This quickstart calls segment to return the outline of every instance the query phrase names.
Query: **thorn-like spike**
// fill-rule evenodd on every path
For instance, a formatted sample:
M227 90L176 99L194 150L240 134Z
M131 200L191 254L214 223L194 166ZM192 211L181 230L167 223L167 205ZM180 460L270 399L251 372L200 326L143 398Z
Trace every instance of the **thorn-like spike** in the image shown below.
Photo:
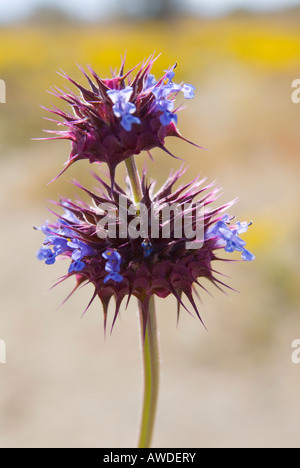
M165 146L161 144L160 146L159 144L159 148L161 149L175 159L183 161L182 158L180 158L172 154Z
M180 315L181 305L181 298L182 294L179 290L179 294L178 294L180 298L180 301L177 300L177 328L179 324Z
M46 184L49 185L53 182L65 172L71 165L73 163L78 159L78 155L76 155L76 156L69 160L66 164L62 171L59 171L61 172Z
M81 317L82 318L90 307L97 295L98 295L97 290L95 290L92 297L89 302L82 314Z

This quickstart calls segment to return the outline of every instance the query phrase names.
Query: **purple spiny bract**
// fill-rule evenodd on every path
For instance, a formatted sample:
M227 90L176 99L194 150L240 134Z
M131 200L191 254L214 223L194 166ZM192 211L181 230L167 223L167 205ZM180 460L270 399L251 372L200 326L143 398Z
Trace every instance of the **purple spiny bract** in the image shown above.
M91 162L105 162L109 167L113 184L116 165L134 155L158 147L170 154L165 145L165 137L174 136L185 140L180 134L176 126L178 108L174 110L174 100L181 91L186 99L194 98L194 86L182 83L178 85L172 81L175 75L174 70L176 65L167 70L162 78L157 82L151 71L154 61L152 57L140 67L135 77L130 78L136 67L128 72L124 72L124 61L119 73L108 79L102 79L90 68L91 78L82 70L89 84L90 89L85 88L64 73L63 76L80 90L80 97L69 91L56 90L53 94L68 103L72 109L72 113L65 112L55 107L48 110L63 119L55 122L66 127L66 130L48 131L57 135L46 139L66 139L71 141L71 152L64 170L77 160L87 159Z
M143 197L141 202L149 211L154 209L154 214L159 223L158 236L145 238L129 236L128 226L138 218L137 211L130 189L125 192L116 184L112 187L94 174L99 184L99 190L94 193L75 183L91 197L91 205L79 200L75 204L67 199L56 204L64 208L64 214L59 216L54 224L46 223L41 229L47 237L37 256L47 264L53 264L57 256L68 258L71 262L65 279L74 275L78 286L84 283L92 283L95 289L91 302L98 296L102 303L106 322L109 302L113 296L116 301L116 305L113 326L118 315L122 301L127 297L127 303L132 295L137 297L142 305L144 313L144 329L147 322L148 304L151 296L155 295L164 298L172 294L178 302L178 311L181 305L187 309L183 302L184 295L200 319L199 313L193 297L193 290L197 285L205 289L201 282L201 278L206 278L217 286L224 285L216 276L211 262L223 259L218 257L218 253L222 248L228 252L241 251L244 260L253 260L254 256L245 250L245 243L237 236L246 231L249 223L237 223L231 226L229 216L220 214L233 205L231 202L216 209L210 209L210 205L216 200L218 190L211 185L204 187L198 178L189 184L174 188L184 172L180 170L170 175L164 186L154 193L154 183L148 184L144 173L142 181L142 189ZM178 217L186 215L184 211L175 214L171 212L167 225L161 214L164 206L184 206L189 203L189 221L195 225L199 205L203 208L203 238L200 247L187 248L187 239L184 234L180 237L176 236L176 224ZM98 207L110 205L111 220L115 217L117 223L115 235L111 236L103 227L102 222L108 214ZM124 225L119 202L121 198L129 214ZM167 236L163 235L166 227L170 230Z

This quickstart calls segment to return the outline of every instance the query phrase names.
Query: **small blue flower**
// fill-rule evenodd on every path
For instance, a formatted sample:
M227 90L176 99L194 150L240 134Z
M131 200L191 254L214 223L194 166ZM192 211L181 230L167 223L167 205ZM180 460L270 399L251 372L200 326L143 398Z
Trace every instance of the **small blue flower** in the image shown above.
M121 90L111 89L113 90L108 90L107 93L114 105L115 104L119 102L123 102L124 104L129 102L133 92L133 88L129 86L127 86L127 87Z
M116 269L118 266L119 268L122 261L121 255L116 251L111 249L107 249L102 255L102 257L109 261L111 264L116 265Z
M222 229L226 230L228 229L228 225L230 221L229 215L224 215L222 219L223 220L218 221L215 225L208 230L207 234L207 238L217 237L219 234L219 229L224 228Z
M84 257L88 256L92 256L96 254L96 252L89 246L78 239L72 239L68 241L67 242L67 246L71 249L73 250L72 255L72 259L76 261L82 260Z
M191 85L185 84L181 85L177 84L172 81L175 75L173 68L171 70L167 71L165 76L166 80L158 86L153 89L152 92L156 99L156 104L158 108L162 113L160 117L160 121L162 125L167 126L172 122L177 123L177 115L173 113L174 105L173 101L169 98L172 93L177 93L180 91L182 91L186 99L192 99L194 96L194 92L195 88Z
M53 235L47 239L48 243L52 244L54 248L54 253L55 251L56 255L63 254L67 251L71 250L68 247L68 240L63 237Z
M79 260L80 261L75 261L71 263L69 268L68 273L77 272L82 271L85 266L85 263Z
M160 121L162 125L167 126L173 121L177 124L177 115L172 112L174 108L174 104L172 100L166 99L172 92L173 85L168 84L166 85L162 85L159 87L154 89L153 92L156 98L157 107L162 113L160 117Z
M160 121L163 125L168 126L173 120L176 124L177 122L177 115L172 112L174 107L174 105L172 101L168 100L161 100L159 104L159 107L162 112L162 114L160 117Z
M160 123L161 121L162 125L167 126L173 121L176 125L177 123L177 115L167 110L165 111L164 111L160 118Z
M124 102L120 100L121 101L117 101L117 103L113 105L113 111L115 116L119 118L120 118L125 115L129 114L129 115L134 113L136 111L136 107L133 103L129 102Z
M121 275L117 272L111 272L104 278L103 283L105 284L110 280L112 280L118 282L123 282L123 276Z
M146 81L144 88L144 89L148 89L155 86L157 83L155 76L151 74L149 74Z
M174 67L170 70L165 70L166 76L165 74L165 78L170 82L168 83L172 82L172 81L175 76Z
M194 98L194 94L195 88L194 86L188 84L184 84L182 88L182 92L183 92L185 98L188 99L192 99Z
M255 260L255 258L254 254L253 254L246 249L243 249L242 258L243 260L247 261L251 261Z
M141 122L139 118L132 115L136 112L136 108L135 104L131 103L130 99L133 92L133 88L129 86L122 90L112 90L106 91L113 103L113 110L114 114L117 118L121 118L121 126L127 131L131 131L133 124L140 124Z
M174 70L175 66L170 70L169 71L165 70L166 74L165 76L168 81L164 86L165 92L172 93L182 91L186 99L190 99L194 98L194 95L195 87L189 84L180 84L182 85L177 84L172 81L175 76L175 74Z
M72 262L69 269L69 273L76 271L80 271L85 267L85 263L81 260L85 257L96 255L96 251L91 247L77 238L73 238L74 233L70 226L69 222L65 219L59 218L59 223L55 226L50 226L48 222L47 222L40 228L46 236L43 246L38 252L37 257L40 260L45 260L45 263L49 265L54 264L57 256L60 255L66 255L72 259ZM70 222L75 222L71 212L70 213L66 213Z
M152 92L156 99L157 103L159 103L164 100L168 98L172 92L173 88L173 84L165 84L167 85L161 84L160 86L156 87L152 90Z
M40 229L46 236L50 235L53 231L49 226L49 222L47 221L40 227L39 227L35 229Z
M105 283L111 279L117 282L122 282L123 280L123 276L119 274L120 270L120 266L122 261L122 259L121 255L117 252L111 249L107 249L101 256L107 260L105 267L105 269L108 273L108 274L104 279L104 283Z
M249 223L245 222L239 223L241 222L238 222L236 223L238 234L241 234L247 232L248 228L248 227L252 225L252 222Z
M145 239L142 243L142 246L144 250L144 257L147 258L152 254L153 250L153 248L151 242L149 240Z
M242 259L248 261L252 261L256 258L252 253L245 249L246 242L239 237L238 238L238 234L241 234L247 231L248 227L253 223L242 222L244 223L236 222L236 229L230 229L229 227L230 219L228 215L225 215L222 219L216 223L214 227L209 230L207 234L207 238L219 237L219 241L223 244L225 240L226 244L224 250L229 253L236 251L242 252Z
M225 251L231 253L235 251L235 250L238 251L242 252L244 249L245 244L246 246L246 242L241 239L237 236L237 231L235 230L231 230L228 228L225 229L220 227L219 232L227 244L225 248Z
M66 243L65 237L69 238L73 236L73 231L68 228L69 224L66 220L60 219L59 221L59 225L55 227L54 226L50 226L48 222L47 222L39 228L46 236L44 243L44 245L50 244L59 247L63 249Z
M105 270L111 273L114 272L120 273L119 272L121 268L122 259L121 255L117 252L113 250L106 250L101 256L107 260L105 267Z
M56 255L51 249L44 247L43 247L38 251L37 255L37 259L41 261L44 261L45 259L45 264L50 265L54 264L56 260Z
M134 124L138 124L138 126L141 122L139 118L131 115L129 114L124 114L122 117L121 122L121 126L127 131L131 131L133 123Z

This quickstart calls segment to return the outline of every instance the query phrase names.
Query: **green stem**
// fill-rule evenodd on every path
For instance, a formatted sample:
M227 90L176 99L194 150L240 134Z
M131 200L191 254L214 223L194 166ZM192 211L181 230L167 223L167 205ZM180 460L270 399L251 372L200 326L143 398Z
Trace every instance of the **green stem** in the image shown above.
M155 420L158 396L159 384L159 355L157 329L155 309L154 299L152 295L149 304L148 318L145 335L144 334L142 306L139 301L139 305L141 337L143 352L144 387L144 396L140 431L138 448L150 448L153 432Z
M157 330L154 299L152 295L149 301L147 317L145 315L145 311L142 302L139 300L139 308L141 335L141 339L143 355L144 387L144 396L140 432L138 448L149 448L151 444L156 413L159 385L159 356ZM143 197L141 183L134 157L133 156L125 160L127 170L131 185L134 203L139 211L140 203ZM144 326L144 319L147 319L146 329Z
M141 186L141 184L139 176L134 157L133 156L125 160L125 162L127 170L131 185L134 202L138 207L143 196Z

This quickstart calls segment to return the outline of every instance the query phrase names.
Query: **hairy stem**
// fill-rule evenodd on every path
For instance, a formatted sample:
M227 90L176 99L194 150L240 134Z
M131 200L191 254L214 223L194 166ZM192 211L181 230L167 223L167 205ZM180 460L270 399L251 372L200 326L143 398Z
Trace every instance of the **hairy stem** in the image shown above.
M135 161L134 156L131 156L131 157L125 160L128 175L130 180L132 191L134 202L138 207L143 196L141 186L141 184L139 174L136 165Z
M141 335L143 355L144 389L142 414L138 447L139 448L150 448L153 432L157 407L159 384L159 357L158 340L156 319L154 297L152 296L150 300L145 335L144 332L144 323L145 317L143 312L145 312L140 301L139 304L139 308Z
M149 448L151 444L156 413L159 385L159 360L158 341L154 299L153 295L150 299L147 309L144 302L139 301L139 310L142 350L142 358L144 378L144 392L142 414L139 439L138 448ZM131 186L134 202L138 211L143 197L141 183L134 157L133 156L125 160L127 171Z

